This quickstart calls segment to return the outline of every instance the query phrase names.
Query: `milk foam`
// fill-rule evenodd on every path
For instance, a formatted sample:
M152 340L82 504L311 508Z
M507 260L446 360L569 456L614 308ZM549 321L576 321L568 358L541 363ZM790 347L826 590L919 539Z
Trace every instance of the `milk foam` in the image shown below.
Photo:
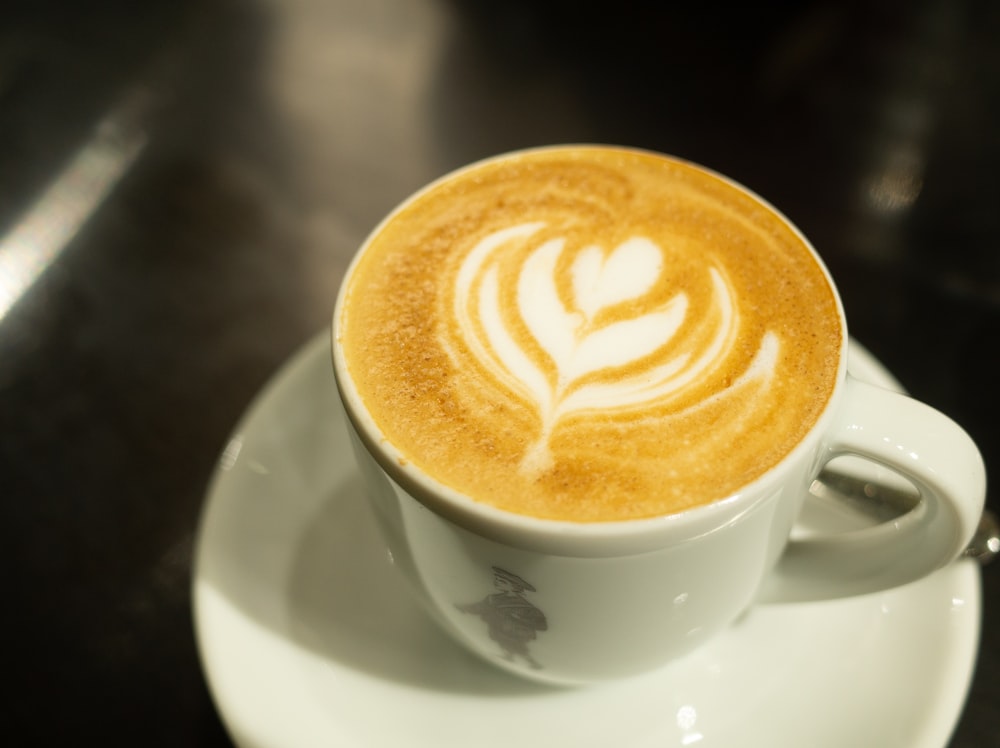
M401 459L477 501L532 516L586 522L657 516L725 498L779 462L811 429L836 384L843 333L836 298L822 268L798 234L782 218L740 189L683 162L620 149L581 147L530 152L491 162L443 181L402 208L375 235L352 272L339 332L351 375L368 410Z
M455 279L453 307L462 343L499 384L535 403L540 424L539 438L527 449L520 469L537 473L553 464L548 442L560 419L577 411L600 411L603 417L652 403L663 404L718 367L723 366L740 329L733 289L720 268L707 267L713 290L711 306L702 314L713 326L711 336L675 340L690 311L688 294L680 287L668 301L649 307L633 304L629 313L601 324L599 313L647 295L665 271L663 251L654 240L633 235L608 252L598 245L588 245L576 254L570 266L572 294L571 306L560 295L557 274L566 239L554 238L540 243L525 256L517 250L545 227L545 222L530 222L498 230L481 239L466 256ZM726 390L773 377L780 343L776 335L768 331L748 368ZM502 299L500 275L516 275L516 310L521 320L511 320ZM517 332L521 322L544 353L544 359L532 355L533 347ZM458 359L456 342L444 340L445 347ZM653 363L664 349L670 351L665 361ZM725 396L726 391L709 394L711 401ZM592 375L612 374L606 381Z

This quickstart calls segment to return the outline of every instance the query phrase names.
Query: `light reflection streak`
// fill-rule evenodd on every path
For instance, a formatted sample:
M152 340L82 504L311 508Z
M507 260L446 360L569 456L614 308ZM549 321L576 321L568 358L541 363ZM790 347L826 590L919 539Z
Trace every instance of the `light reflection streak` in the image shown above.
M704 738L703 734L693 729L697 721L697 711L695 707L691 705L684 705L678 709L676 716L676 724L684 733L681 738L682 745L692 745L699 742Z
M127 96L98 123L92 136L7 235L0 239L0 321L58 257L88 219L120 180L145 147L148 137L137 121L144 116L150 104L149 97L144 91L134 91Z
M922 189L924 167L921 154L914 148L915 152L911 154L900 150L898 145L896 151L888 147L884 159L884 163L875 165L874 172L868 182L866 192L866 203L875 211L886 215L901 213L909 209L916 201Z
M238 459L244 443L243 437L241 435L232 438L227 444L223 452L219 463L222 470L227 471L231 470L235 465Z
M681 729L686 731L692 729L697 720L697 712L694 706L688 705L684 705L678 709L676 717L677 724Z

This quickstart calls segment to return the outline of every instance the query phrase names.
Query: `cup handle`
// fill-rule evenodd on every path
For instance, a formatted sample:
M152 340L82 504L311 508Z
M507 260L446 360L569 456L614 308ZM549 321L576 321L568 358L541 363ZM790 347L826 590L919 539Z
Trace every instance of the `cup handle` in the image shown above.
M857 531L790 541L762 588L759 600L766 602L809 601L872 593L912 582L950 563L963 551L975 532L985 502L985 467L977 446L963 429L940 412L907 396L860 381L848 375L838 417L828 435L824 463L844 454L857 456L887 467L913 482L921 498L913 509L891 521Z

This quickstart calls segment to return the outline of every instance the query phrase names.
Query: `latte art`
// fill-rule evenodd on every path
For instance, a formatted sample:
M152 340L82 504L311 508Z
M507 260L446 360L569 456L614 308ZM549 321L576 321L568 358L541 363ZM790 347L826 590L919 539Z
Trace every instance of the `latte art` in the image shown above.
M579 522L610 521L664 515L725 498L780 462L810 430L834 391L844 334L836 299L824 270L804 240L781 216L741 189L697 167L653 154L605 147L567 147L524 152L488 161L451 175L403 205L370 238L346 280L337 333L353 388L398 458L473 500L525 515Z
M467 350L501 385L536 405L541 431L520 462L520 470L535 473L548 469L554 463L548 442L560 418L576 411L598 411L603 418L631 409L664 404L683 393L684 388L723 364L738 335L735 295L722 270L710 265L704 272L712 287L709 308L696 311L705 323L701 335L679 335L691 306L688 294L680 287L665 303L641 304L666 271L662 249L648 237L630 237L608 253L598 245L584 246L569 263L570 306L561 298L558 268L567 246L564 238L555 238L523 251L544 224L527 223L496 231L479 241L462 262L454 284L453 309L460 341L443 341L456 366L463 367L462 354ZM725 390L773 376L779 342L768 332L748 369ZM513 298L517 319L508 324L508 306L503 300ZM629 302L627 314L607 313ZM509 278L513 288L501 290L501 277ZM532 356L536 343L545 356ZM725 391L714 394L713 399L725 396Z

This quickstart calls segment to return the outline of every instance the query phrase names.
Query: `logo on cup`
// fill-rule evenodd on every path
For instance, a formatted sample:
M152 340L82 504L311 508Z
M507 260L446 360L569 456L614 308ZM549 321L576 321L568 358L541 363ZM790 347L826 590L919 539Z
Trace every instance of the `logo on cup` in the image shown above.
M455 605L460 611L479 616L487 625L489 638L499 644L504 659L511 662L522 660L530 667L537 670L543 667L530 653L528 645L537 638L537 633L548 629L548 623L545 614L525 597L525 592L536 592L535 587L519 576L497 566L492 566L495 591L476 603Z

